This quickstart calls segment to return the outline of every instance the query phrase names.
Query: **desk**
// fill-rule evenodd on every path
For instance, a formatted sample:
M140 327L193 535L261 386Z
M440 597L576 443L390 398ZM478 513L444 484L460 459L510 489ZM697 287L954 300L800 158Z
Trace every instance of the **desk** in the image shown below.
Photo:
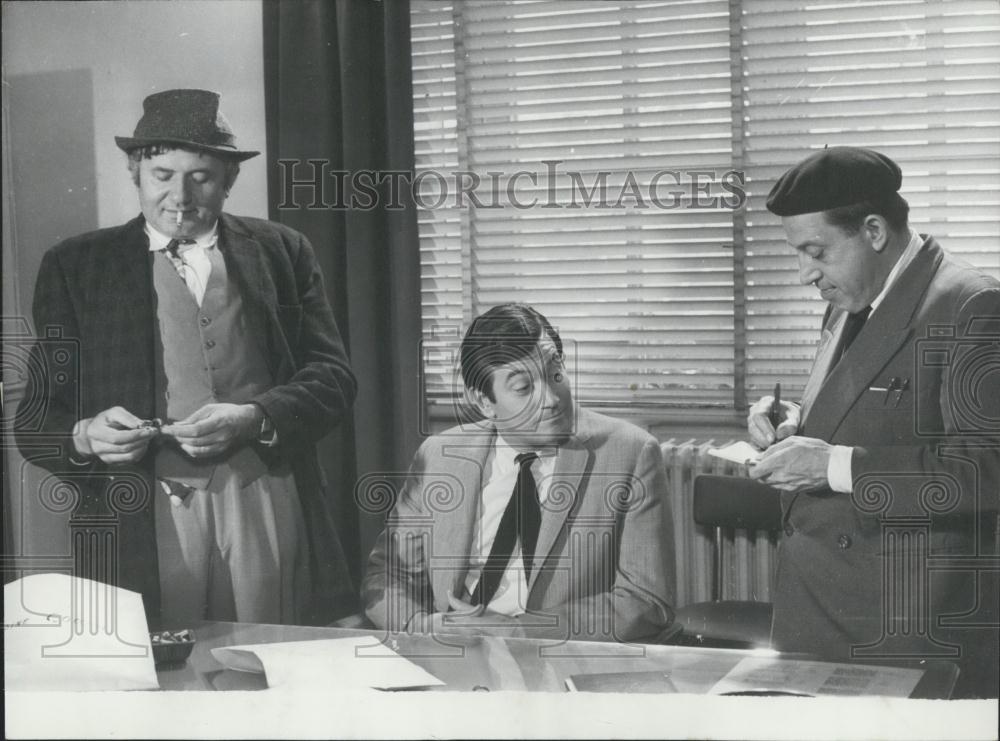
M383 640L395 650L446 683L432 691L471 691L476 689L546 692L565 692L565 678L577 674L650 671L669 672L678 692L704 694L742 659L761 652L691 647L570 641L562 642L475 636L388 635L377 631L238 623L205 622L192 625L198 642L185 665L157 672L162 690L253 690L266 688L263 675L226 670L210 655L213 647L369 635L374 643ZM957 677L957 669L948 662L928 662L920 666L927 672L910 697L932 699L948 698ZM785 657L790 661L807 656Z

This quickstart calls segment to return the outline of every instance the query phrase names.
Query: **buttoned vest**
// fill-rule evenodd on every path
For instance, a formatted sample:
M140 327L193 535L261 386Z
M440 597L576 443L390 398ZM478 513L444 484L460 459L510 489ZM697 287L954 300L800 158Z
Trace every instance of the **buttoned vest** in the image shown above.
M162 349L157 382L157 412L164 421L174 422L183 419L206 404L216 402L245 403L274 384L259 338L251 336L238 287L229 275L220 248L207 249L212 268L200 308L181 276L165 255L155 254L153 274L157 305L156 312ZM268 470L253 447L243 446L223 458L204 461L192 459L171 442L165 441L156 451L155 468L157 478L174 480L195 488L218 492L231 475L238 476L241 487L249 484Z

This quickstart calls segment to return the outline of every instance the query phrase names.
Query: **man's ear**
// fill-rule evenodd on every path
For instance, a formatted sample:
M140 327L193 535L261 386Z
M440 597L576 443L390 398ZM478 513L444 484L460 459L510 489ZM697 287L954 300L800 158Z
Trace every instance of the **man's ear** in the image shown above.
M225 174L224 190L227 198L240 172L240 167L239 163L230 163L226 165Z
M486 418L495 418L496 414L495 408L493 403L486 394L477 389L470 389L466 388L466 396L470 403L474 405Z
M871 214L866 217L862 228L870 243L875 252L880 253L885 249L889 242L889 233L888 224L883 216L876 214Z

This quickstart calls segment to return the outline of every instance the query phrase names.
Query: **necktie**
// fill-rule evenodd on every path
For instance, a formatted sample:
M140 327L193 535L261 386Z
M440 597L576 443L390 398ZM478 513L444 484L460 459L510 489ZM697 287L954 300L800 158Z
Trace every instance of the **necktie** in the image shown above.
M534 477L531 471L531 465L538 457L536 453L519 454L515 459L519 466L518 476L512 495L504 512L492 547L472 597L473 604L488 605L494 596L509 562L516 542L520 539L526 581L530 577L541 520L541 512Z
M808 414L826 379L838 364L841 358L863 327L871 311L871 307L867 307L856 314L847 314L839 339L830 338L819 348L818 355L808 379L800 401L800 435L805 434Z
M180 251L181 247L195 244L195 240L189 239L171 239L167 244L165 248L166 253L180 276L185 282L192 296L200 303L199 279L197 273L191 265L185 260Z
M871 312L871 307L867 307L854 314L849 314L846 319L842 334L838 356L838 360L843 357L849 347L860 332Z

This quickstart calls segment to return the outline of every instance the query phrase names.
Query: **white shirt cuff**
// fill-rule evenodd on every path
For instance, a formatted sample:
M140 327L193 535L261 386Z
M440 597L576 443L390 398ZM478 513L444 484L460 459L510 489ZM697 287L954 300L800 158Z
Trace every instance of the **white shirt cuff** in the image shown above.
M852 462L853 446L833 445L828 463L827 476L829 485L832 490L839 493L851 493L853 489L852 470Z

